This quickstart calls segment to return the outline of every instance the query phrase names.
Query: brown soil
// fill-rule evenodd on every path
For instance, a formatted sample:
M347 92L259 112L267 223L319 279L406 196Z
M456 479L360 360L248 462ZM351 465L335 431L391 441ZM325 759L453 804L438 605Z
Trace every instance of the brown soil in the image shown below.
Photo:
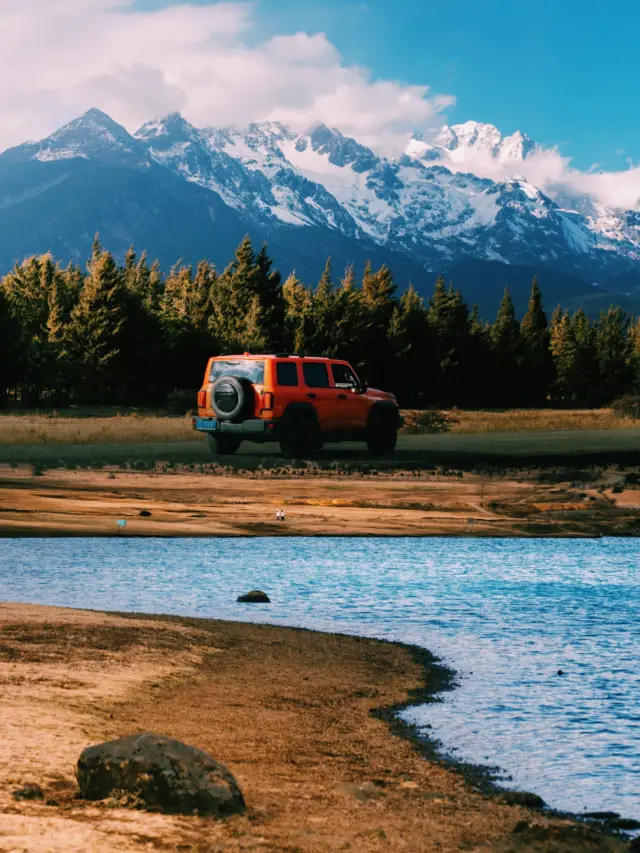
M640 531L640 490L635 486L614 494L613 487L625 477L618 471L593 474L593 482L571 482L576 472L556 476L556 483L541 483L538 472L507 476L460 472L447 476L421 471L397 471L372 474L327 472L274 475L268 473L225 476L210 473L52 470L36 477L30 469L0 468L0 536L107 535L171 536L320 535L401 535L560 536L637 535ZM286 523L276 522L275 513L280 507L286 511ZM126 528L118 527L118 520L126 520Z
M372 710L405 701L411 692L434 685L438 673L422 666L407 647L368 640L271 627L195 620L129 617L6 604L0 606L0 674L3 696L0 719L3 760L0 770L0 851L32 853L127 853L140 850L229 851L253 850L276 851L479 851L572 853L577 850L621 853L627 845L564 820L543 816L474 791L455 772L423 758L413 743L396 736ZM247 814L224 821L168 816L127 809L118 800L89 804L75 798L74 764L81 750L91 742L149 730L169 735L205 749L228 766L238 779L248 804ZM11 792L28 783L40 784L46 802L15 801Z

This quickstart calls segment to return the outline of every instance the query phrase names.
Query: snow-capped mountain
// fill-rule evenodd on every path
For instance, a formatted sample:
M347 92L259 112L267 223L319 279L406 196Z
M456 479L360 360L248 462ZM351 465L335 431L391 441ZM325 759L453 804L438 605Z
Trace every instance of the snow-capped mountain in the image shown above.
M366 237L379 244L416 256L426 264L471 257L505 262L550 265L574 272L608 268L612 261L640 262L640 234L633 224L633 212L607 210L592 203L587 212L567 210L524 179L514 176L496 183L449 167L480 151L502 163L520 163L536 150L536 144L520 132L504 138L494 126L472 122L444 128L431 144L414 137L403 156L395 160L381 158L362 145L321 124L304 134L296 134L280 123L253 124L242 131L234 128L198 130L176 115L145 125L135 136L147 145L150 157L192 181L218 193L227 204L258 222L278 221L299 227L314 225L338 230L355 239Z
M117 171L117 186L123 213L119 233L121 240L135 237L122 233L133 205L138 232L145 215L144 205L135 195L137 185L157 196L162 185L192 211L206 208L200 219L203 233L213 224L216 235L244 230L285 248L292 256L279 263L299 267L305 256L323 263L329 250L350 260L373 254L405 269L415 281L417 271L446 272L460 264L479 261L546 270L571 276L592 284L640 270L640 210L610 210L589 197L557 191L554 199L516 173L500 181L476 176L464 167L481 156L516 168L538 149L533 141L520 132L504 137L495 126L473 122L443 128L432 140L415 135L400 158L386 158L323 124L301 134L277 122L252 124L245 128L195 128L177 113L148 123L132 135L102 112L93 109L44 140L13 148L0 156L0 210L19 207L21 198L32 200L67 182L76 168L93 181L103 167ZM70 248L100 228L99 199L95 199L95 222L91 222L90 204L83 215L82 234L65 233L65 221L56 215L56 239ZM146 213L166 243L174 244L170 223L158 221L159 202ZM0 262L12 250L0 236ZM186 251L176 243L173 257L185 257ZM32 252L49 249L52 243L34 246Z
M421 134L416 134L409 142L406 152L409 156L426 161L438 160L455 164L463 164L471 160L479 153L503 163L521 162L539 148L527 135L517 131L512 135L504 137L496 127L492 125L470 121L452 127L445 125L430 143Z

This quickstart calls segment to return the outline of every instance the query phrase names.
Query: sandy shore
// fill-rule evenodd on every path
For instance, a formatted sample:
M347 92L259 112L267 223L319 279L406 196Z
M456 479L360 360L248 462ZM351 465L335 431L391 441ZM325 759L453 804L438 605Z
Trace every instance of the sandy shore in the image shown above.
M300 471L294 474L213 473L213 469L196 473L182 469L138 472L130 470L49 470L35 476L32 467L5 468L0 467L0 536L149 536L344 535L417 536L440 535L505 536L587 536L640 534L640 490L637 484L614 488L626 478L619 470L556 473L549 477L537 470L486 475L468 472L380 471L374 474ZM278 508L285 509L286 523L278 523L274 517ZM126 528L118 527L119 520L126 521Z
M4 754L0 770L0 851L15 853L127 853L140 850L229 851L476 851L556 851L624 851L628 845L570 822L504 803L501 797L476 791L457 773L439 763L426 760L414 743L391 730L383 710L437 688L442 672L408 647L368 640L264 626L196 620L122 616L21 605L0 604L0 675L3 700L0 706L0 737ZM207 750L231 769L246 796L248 814L220 822L198 818L171 817L126 809L115 800L89 804L75 798L74 765L82 749L92 742L150 730L172 736ZM15 801L11 792L29 782L43 787L47 803Z

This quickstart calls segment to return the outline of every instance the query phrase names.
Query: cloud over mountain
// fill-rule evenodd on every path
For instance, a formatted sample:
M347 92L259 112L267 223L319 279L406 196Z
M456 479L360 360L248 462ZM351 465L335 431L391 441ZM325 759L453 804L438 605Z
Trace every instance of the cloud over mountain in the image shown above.
M326 121L372 144L400 144L413 128L425 126L452 98L429 96L428 88L372 79L366 68L345 65L339 53L323 34L282 36L256 42L250 4L224 2L211 5L176 4L152 11L141 11L132 0L23 0L19 3L0 3L0 26L4 44L0 59L0 150L30 138L40 138L96 104L131 130L151 117L179 111L197 126L238 124L278 118L301 128L314 121Z
M197 5L175 2L153 10L142 10L134 0L0 0L0 31L4 34L0 63L0 150L47 134L92 107L99 107L132 131L151 118L178 111L197 127L245 126L252 121L280 120L299 132L319 121L354 137L380 154L395 155L403 150L413 131L443 126L442 113L455 101L451 95L431 93L427 87L377 79L364 67L346 64L337 49L323 33L280 36L259 40L251 3L231 2ZM579 171L557 150L533 149L522 158L495 156L483 138L482 144L466 144L461 159L446 158L448 168L498 181L518 174L570 207L573 194L592 197L593 202L624 209L637 207L640 200L640 167L632 165L619 172Z

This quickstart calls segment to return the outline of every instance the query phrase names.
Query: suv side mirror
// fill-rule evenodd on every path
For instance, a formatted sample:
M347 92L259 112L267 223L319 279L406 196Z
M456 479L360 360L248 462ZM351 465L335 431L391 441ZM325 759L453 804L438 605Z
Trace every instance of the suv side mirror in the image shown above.
M357 393L361 394L366 392L367 388L367 383L364 381L360 379L356 385L354 389L355 393Z

